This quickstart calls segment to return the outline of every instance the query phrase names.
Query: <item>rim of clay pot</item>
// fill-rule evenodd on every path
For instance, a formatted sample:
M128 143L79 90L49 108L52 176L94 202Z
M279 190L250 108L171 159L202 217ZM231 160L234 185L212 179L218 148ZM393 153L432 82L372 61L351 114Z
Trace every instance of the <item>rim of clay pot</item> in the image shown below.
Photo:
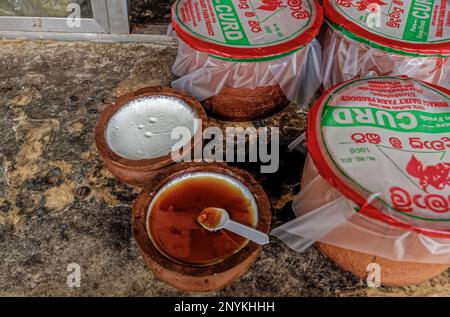
M170 271L197 277L201 277L221 273L228 271L232 268L239 265L260 249L260 246L253 242L249 241L244 247L234 254L217 263L206 266L191 265L187 263L182 263L173 261L166 255L162 254L152 241L147 230L147 219L149 211L149 206L157 193L167 183L184 175L191 173L205 172L222 174L233 178L244 184L252 194L256 202L258 210L258 221L256 229L266 233L270 231L271 213L270 202L265 192L261 186L248 172L219 163L179 163L170 168L163 174L157 176L157 180L152 188L144 188L136 198L132 211L133 235L142 253L147 257L154 261L161 267Z
M172 6L171 12L172 18L172 25L177 35L186 43L193 48L204 53L210 54L227 58L242 59L267 58L267 57L279 55L291 52L306 45L312 41L318 34L323 21L323 9L317 0L305 0L311 7L312 14L308 17L296 18L292 21L296 21L308 18L311 20L304 27L304 29L299 30L289 39L283 42L274 44L246 45L239 45L227 44L215 41L206 31L201 33L196 33L183 23L177 15L179 6L182 0L176 0ZM301 5L301 1L288 1L292 6ZM290 9L287 5L283 9ZM239 18L237 13L235 17Z
M314 105L311 109L308 117L307 140L308 149L312 159L318 170L320 175L345 196L361 208L359 212L364 215L407 230L419 232L429 236L441 238L450 238L450 232L447 230L431 229L415 225L408 222L384 211L385 206L377 198L373 198L374 194L363 187L353 180L342 171L338 167L331 158L331 155L328 149L324 144L323 135L321 128L323 110L329 99L336 96L340 90L349 85L365 81L384 79L407 80L414 81L423 86L450 96L450 90L428 83L403 76L399 77L384 76L378 77L355 79L344 82L328 89Z
M185 148L191 151L198 143L202 142L202 132L207 126L207 115L199 101L184 92L172 88L156 86L142 88L142 89L120 96L115 103L107 105L102 114L95 128L95 142L98 150L102 158L116 165L126 167L131 167L137 169L147 169L156 170L173 163L172 153L163 156L150 159L132 160L121 156L113 151L109 146L106 140L105 133L108 124L110 120L122 107L127 105L131 101L151 96L164 96L171 97L182 100L188 106L193 110L202 123L190 141L190 146Z

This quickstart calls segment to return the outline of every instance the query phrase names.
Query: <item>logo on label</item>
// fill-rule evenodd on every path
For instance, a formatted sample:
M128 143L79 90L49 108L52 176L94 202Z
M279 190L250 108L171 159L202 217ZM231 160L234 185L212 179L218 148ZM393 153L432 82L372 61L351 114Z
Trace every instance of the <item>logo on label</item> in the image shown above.
M262 0L263 5L262 5L256 8L258 9L268 11L276 11L276 10L285 8L289 6L291 10L291 15L296 19L304 19L309 18L310 15L308 11L304 10L303 9L303 0L288 0L287 5L287 6L282 4L284 3L280 0Z
M450 195L447 196L434 194L417 194L408 192L407 190L400 187L391 187L390 190L391 200L393 207L397 211L407 213L411 213L418 209L424 209L432 211L434 213L439 214L448 213L450 210Z
M274 0L262 0L263 5L262 5L256 8L260 10L271 11L275 11L278 9L280 9L285 7L287 7L282 5L282 1Z
M447 185L450 186L450 163L446 162L434 165L430 165L426 166L419 160L413 155L409 162L406 168L408 174L419 180L419 184L426 193L428 186L434 187L434 188L439 190L443 190Z
M409 191L404 188L395 186L390 188L391 201L394 209L400 212L410 213L417 209L422 209L429 210L437 214L449 213L450 209L450 195L446 194L431 194L426 190L430 187L440 190L444 190L446 186L450 186L450 163L447 162L439 163L435 165L426 165L413 155L406 166L406 172L411 176L418 179L420 186L425 193L425 194L410 193Z
M348 8L354 6L352 7L356 7L359 11L364 11L369 9L370 11L375 12L376 12L378 5L379 6L387 5L388 4L380 0L365 0L357 1L355 5L354 3L353 5L352 0L337 0L336 3L341 6L344 7Z
M302 9L303 5L303 1L301 0L289 0L288 3L292 11L292 13L291 15L296 19L304 19L309 18L310 15L308 11Z

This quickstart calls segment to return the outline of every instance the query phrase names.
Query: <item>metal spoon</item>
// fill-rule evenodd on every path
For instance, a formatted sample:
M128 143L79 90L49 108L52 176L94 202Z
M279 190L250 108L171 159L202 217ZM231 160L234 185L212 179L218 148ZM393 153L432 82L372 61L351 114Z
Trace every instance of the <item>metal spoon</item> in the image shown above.
M268 235L262 232L234 221L230 219L228 212L224 209L211 207L203 210L200 214L197 219L200 224L207 230L212 231L217 231L221 229L226 229L230 231L246 238L260 245L264 245L269 243L269 239Z

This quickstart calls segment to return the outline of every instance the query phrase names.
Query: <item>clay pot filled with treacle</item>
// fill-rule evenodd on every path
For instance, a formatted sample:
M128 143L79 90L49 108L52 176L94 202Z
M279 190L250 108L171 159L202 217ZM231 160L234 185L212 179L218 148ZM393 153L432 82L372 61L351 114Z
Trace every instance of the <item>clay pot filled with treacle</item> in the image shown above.
M207 230L198 223L199 216L205 208L214 207L227 210L232 220L266 233L269 231L271 215L269 201L263 189L247 172L220 164L196 163L182 163L170 168L167 173L160 175L152 188L144 188L137 198L133 210L133 233L145 262L158 278L176 288L192 292L205 292L219 289L229 284L244 274L256 259L262 247L224 229L212 232Z
M172 165L186 155L191 155L192 149L196 146L201 146L202 139L200 134L206 125L207 117L200 103L189 95L171 88L159 87L147 87L118 98L117 102L107 106L103 112L95 129L95 140L97 148L107 169L115 176L127 184L143 187L152 185L154 177ZM172 130L179 127L190 132L191 138L184 145L171 137Z

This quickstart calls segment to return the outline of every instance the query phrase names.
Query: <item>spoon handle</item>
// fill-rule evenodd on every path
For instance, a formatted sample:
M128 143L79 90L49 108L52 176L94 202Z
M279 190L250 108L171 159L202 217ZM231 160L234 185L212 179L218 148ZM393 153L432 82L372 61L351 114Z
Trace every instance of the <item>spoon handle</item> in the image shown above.
M224 228L230 231L246 238L260 245L264 245L269 243L269 236L266 234L260 231L256 230L252 228L231 220L229 220L224 226Z

